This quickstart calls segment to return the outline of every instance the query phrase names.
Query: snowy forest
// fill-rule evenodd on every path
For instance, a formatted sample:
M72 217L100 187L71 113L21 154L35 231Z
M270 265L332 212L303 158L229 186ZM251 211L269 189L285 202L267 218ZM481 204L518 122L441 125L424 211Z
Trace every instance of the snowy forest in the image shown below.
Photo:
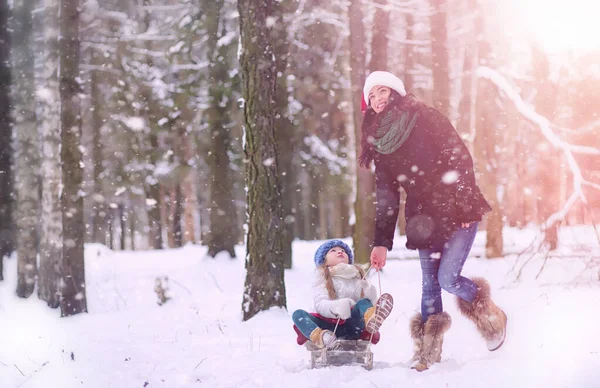
M64 316L86 311L84 244L99 243L113 250L160 250L192 244L207 246L210 258L224 251L235 259L235 245L247 244L247 293L254 285L263 289L274 274L264 266L274 262L282 282L284 268L292 268L292 241L351 237L358 262L367 263L372 242L374 210L373 171L357 168L357 139L360 135L362 86L367 75L374 70L387 70L401 77L408 91L448 116L474 157L478 183L492 208L479 228L486 231L485 258L504 257L503 228L535 226L539 230L531 249L551 255L557 244L561 226L595 225L600 218L600 67L600 48L596 34L572 34L577 47L554 47L555 37L570 38L569 32L544 36L551 21L522 23L537 14L519 14L518 3L477 0L375 0L349 1L291 0L130 0L5 0L0 2L0 135L0 257L18 261L17 275L0 271L0 277L18 276L16 295L25 299L34 292ZM260 301L246 318L275 303L283 301ZM404 234L400 216L397 233Z
M600 339L556 336L596 329L600 259L600 35L596 19L600 6L593 1L481 0L0 0L0 380L12 386L38 387L51 380L64 387L87 386L278 386L292 379L302 386L329 386L336 372L303 375L305 352L295 344L290 315L296 307L309 309L315 250L325 239L342 239L352 246L356 262L397 299L371 375L380 386L443 386L592 386L597 380ZM448 118L472 155L477 184L492 209L480 222L471 267L487 275L510 319L509 340L499 356L480 355L479 343L447 338L442 361L425 380L414 380L407 365L395 359L409 357L408 312L419 299L404 286L420 290L419 258L404 248L406 224L403 214L406 193L402 192L394 246L385 272L368 271L375 227L375 170L359 167L363 90L367 75L381 69L400 77L407 91ZM452 306L456 333L471 333ZM364 374L344 380L353 386L368 384ZM561 371L557 379L543 377L548 370ZM405 375L388 374L400 365ZM580 273L592 274L581 284ZM501 376L490 385L487 376Z

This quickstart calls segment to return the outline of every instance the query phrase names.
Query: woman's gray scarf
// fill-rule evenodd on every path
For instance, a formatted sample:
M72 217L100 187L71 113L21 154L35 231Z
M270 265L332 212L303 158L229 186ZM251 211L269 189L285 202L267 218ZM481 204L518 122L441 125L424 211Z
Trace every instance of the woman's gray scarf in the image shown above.
M402 110L398 111L393 108L384 113L375 132L374 137L371 141L374 150L382 154L390 154L394 152L405 143L414 127L419 116L419 111Z

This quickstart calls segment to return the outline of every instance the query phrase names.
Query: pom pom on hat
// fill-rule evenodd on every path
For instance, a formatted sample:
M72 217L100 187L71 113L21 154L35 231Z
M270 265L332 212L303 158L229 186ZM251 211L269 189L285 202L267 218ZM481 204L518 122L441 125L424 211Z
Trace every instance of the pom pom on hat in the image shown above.
M403 97L407 94L402 80L396 76L391 73L384 71L373 71L367 78L364 85L363 92L363 99L366 105L369 105L368 98L368 94L374 86L380 85L388 87L394 90Z
M315 265L318 266L322 265L325 261L325 257L330 250L335 247L341 247L347 253L349 260L349 264L353 264L353 259L354 259L352 251L350 247L341 240L331 240L322 244L317 250L314 257Z

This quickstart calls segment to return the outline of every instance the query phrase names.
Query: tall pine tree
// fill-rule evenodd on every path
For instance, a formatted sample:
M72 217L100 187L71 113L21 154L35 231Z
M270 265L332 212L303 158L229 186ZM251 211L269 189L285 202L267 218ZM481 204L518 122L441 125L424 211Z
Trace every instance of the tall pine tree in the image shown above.
M244 320L248 320L262 310L266 310L274 306L286 306L283 256L283 238L282 201L279 182L277 148L275 140L275 112L273 108L275 102L277 82L277 70L274 55L274 43L269 24L276 20L278 7L275 0L237 0L240 19L241 54L240 59L243 83L246 170L247 178L248 226L246 264L247 276L246 276L242 307Z

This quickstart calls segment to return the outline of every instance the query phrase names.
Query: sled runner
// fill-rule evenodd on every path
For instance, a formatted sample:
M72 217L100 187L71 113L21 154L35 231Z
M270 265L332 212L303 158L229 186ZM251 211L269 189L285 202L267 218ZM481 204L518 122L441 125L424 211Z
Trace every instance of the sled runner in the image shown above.
M371 370L373 366L373 355L368 345L370 340L372 344L377 344L380 339L380 332L372 334L366 331L362 333L360 339L356 340L350 340L338 339L334 345L328 349L325 348L321 349L308 340L298 329L295 325L293 327L298 336L297 341L298 345L304 345L311 355L310 367L311 369L329 366L356 365L360 365L366 369ZM337 323L335 319L326 318L314 313L311 314L325 320L330 320L333 324Z
M332 349L320 349L311 342L306 342L306 348L311 354L310 369L330 366L355 365L361 365L367 370L371 370L373 366L373 355L368 346L368 340L337 340Z

